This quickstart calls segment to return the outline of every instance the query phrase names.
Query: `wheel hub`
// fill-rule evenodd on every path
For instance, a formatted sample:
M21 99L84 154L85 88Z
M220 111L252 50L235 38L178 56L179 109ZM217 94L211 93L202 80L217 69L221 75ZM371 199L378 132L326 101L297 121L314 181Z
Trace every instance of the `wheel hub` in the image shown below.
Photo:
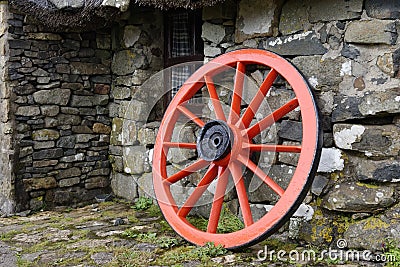
M216 161L222 159L228 155L232 148L233 140L233 134L226 122L218 120L214 120L205 124L201 130L197 139L197 149L200 157L207 161Z

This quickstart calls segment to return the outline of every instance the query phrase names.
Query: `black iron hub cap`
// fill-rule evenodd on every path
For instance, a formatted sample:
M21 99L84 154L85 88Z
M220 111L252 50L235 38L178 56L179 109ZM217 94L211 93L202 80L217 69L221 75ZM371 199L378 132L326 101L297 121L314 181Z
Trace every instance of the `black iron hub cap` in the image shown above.
M218 120L214 120L205 124L201 130L197 139L197 149L200 157L207 161L216 161L222 159L228 155L231 149L233 142L233 134L231 130L227 124L223 121Z

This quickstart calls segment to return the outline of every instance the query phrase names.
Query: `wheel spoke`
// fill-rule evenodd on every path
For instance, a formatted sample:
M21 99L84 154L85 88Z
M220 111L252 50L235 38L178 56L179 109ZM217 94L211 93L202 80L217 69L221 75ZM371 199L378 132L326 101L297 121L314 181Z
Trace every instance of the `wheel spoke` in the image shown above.
M240 115L241 104L242 98L242 94L244 82L245 74L245 65L241 62L237 62L236 74L235 75L234 88L231 105L231 108L229 116L228 122L232 124L235 124Z
M212 205L207 228L207 232L212 233L216 233L221 213L223 203L226 189L228 184L229 172L227 168L225 167L219 167L218 174L218 180L215 193L214 196L213 203Z
M177 109L191 120L197 124L198 126L203 127L205 124L203 120L202 120L188 109L185 107L181 105L180 105L176 107L178 108Z
M210 97L212 101L212 106L213 104L215 114L217 119L221 120L226 121L226 118L219 98L214 84L212 78L206 75L204 77L207 87Z
M248 107L242 117L241 121L246 128L250 125L250 124L261 104L263 100L267 94L278 75L278 73L275 69L271 69L267 76L260 87L256 94L250 103Z
M171 148L177 148L192 149L196 149L196 144L194 143L185 143L169 142L165 142L162 144L166 147Z
M271 178L266 174L253 162L249 159L244 157L244 156L239 155L237 159L247 167L257 176L275 192L280 196L281 196L285 193L284 189L280 186Z
M211 163L204 160L200 159L199 160L195 162L187 167L171 176L164 180L164 182L167 182L171 184L175 183L181 179L185 178L186 177L192 173L196 172L204 168L210 164Z
M301 153L301 146L289 146L285 145L265 144L251 144L247 143L242 146L245 148L249 148L251 152L252 151L265 151L282 152L297 153Z
M214 179L216 177L218 168L216 164L211 164L209 168L192 193L186 201L177 212L178 216L182 217L186 217L195 205L206 190L210 184Z
M247 227L253 224L253 220L249 202L243 178L241 169L239 164L233 161L229 166L230 168L236 189L243 218L245 226Z
M246 134L247 134L249 139L251 139L267 128L269 127L277 121L293 110L298 107L299 104L297 98L291 100L276 110L271 114L267 116L257 123L251 127L246 130Z

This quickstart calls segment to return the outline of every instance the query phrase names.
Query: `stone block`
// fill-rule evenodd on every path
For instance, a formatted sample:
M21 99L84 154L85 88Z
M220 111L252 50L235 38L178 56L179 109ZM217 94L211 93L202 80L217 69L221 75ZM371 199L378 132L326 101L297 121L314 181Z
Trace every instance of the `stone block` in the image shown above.
M122 198L132 201L138 197L137 186L137 182L136 184L137 177L135 176L116 172L112 174L111 185L111 187L115 195Z
M50 90L43 90L33 93L33 97L36 103L44 105L60 105L64 106L67 105L71 94L71 91L68 89L54 89Z
M115 53L114 57L113 57L111 69L112 69L112 73L119 75L124 75L133 74L136 69L142 69L146 68L147 65L148 67L148 62L147 58L143 55L135 52L132 50L123 50Z
M349 163L354 170L355 175L358 180L365 182L383 183L392 182L396 182L400 181L400 163L394 159L376 160L372 160L361 157L353 156L349 156Z
M110 85L106 84L95 84L94 89L94 93L97 94L104 94L104 95L109 93L110 91Z
M125 173L132 174L142 174L144 171L144 167L146 155L146 151L145 147L141 146L126 146L123 151L124 153L124 169Z
M308 17L308 1L288 0L290 1L286 1L282 8L279 25L279 30L283 35L287 35L302 31L308 28L309 24Z
M309 4L310 8L309 14L310 22L329 21L343 20L356 19L360 18L363 10L363 0L356 0L348 1L339 0L327 1L313 0L309 0Z
M281 126L278 132L278 136L282 138L294 141L298 141L301 142L303 133L302 127L302 123L300 122L288 120L284 120L283 122L282 120Z
M221 25L212 24L208 22L204 22L202 28L202 35L201 37L205 40L215 44L219 44L224 40L226 33L225 28Z
M130 25L126 26L125 26L124 30L123 39L123 41L122 39L125 48L129 48L134 46L135 43L139 40L141 32L142 32L140 28L141 27Z
M143 145L154 145L156 140L156 133L155 129L147 128L140 128L138 132L138 141Z
M40 142L36 141L33 143L34 149L42 149L55 147L55 142L53 141L46 141Z
M294 58L292 62L302 73L309 81L312 86L317 90L327 91L338 90L339 84L343 79L340 74L342 64L346 61L340 57L333 59L327 58L323 60L321 55L317 55L315 56L302 56Z
M322 207L333 211L350 212L366 212L371 213L383 210L393 205L395 201L393 197L395 192L393 188L389 186L373 186L366 184L350 182L346 182L337 185L326 194L323 198Z
M149 117L152 106L148 104L150 103L148 102L144 102L133 99L129 103L126 108L125 112L119 115L122 117L130 120L137 121L147 121L148 117Z
M60 188L61 187L70 187L74 185L76 185L80 183L80 178L78 177L72 177L74 178L63 179L58 182Z
M27 191L37 190L44 189L49 189L57 187L57 183L55 178L53 177L47 177L43 178L36 178L24 179L23 182Z
M327 185L329 181L329 179L324 176L320 175L316 175L314 179L312 184L311 191L314 195L320 196L324 190Z
M90 107L94 106L93 100L93 96L86 96L76 95L72 95L71 100L70 106L71 105L73 107Z
M173 142L192 143L196 143L195 129L191 126L179 124L176 124L173 133L171 141ZM189 149L170 148L167 156L167 160L173 163L181 163L189 160L197 156L196 151Z
M352 150L364 153L368 157L372 156L376 157L391 156L397 156L400 152L400 128L394 125L380 125L376 126L370 125L337 124L335 123L333 130L335 143L339 148Z
M108 177L103 176L99 176L97 177L92 177L85 180L85 188L87 189L104 188L109 186L110 185L110 181Z
M117 134L119 134L122 141L122 144L126 146L127 145L134 145L138 143L138 126L136 122L131 120L125 119L123 122L123 126L120 133Z
M60 111L60 107L55 105L44 105L40 106L40 107L42 115L52 117L56 116Z
M281 1L274 1L252 0L241 0L239 3L235 37L235 41L239 43L243 42L244 40L253 38L257 37L272 36L276 30L279 19Z
M60 170L57 179L60 180L72 177L80 176L81 174L81 170L79 168L75 167L72 168L71 168Z
M400 3L396 0L382 0L378 1L370 0L366 0L365 3L365 9L369 17L371 17L379 19L399 19L400 17Z
M93 132L95 133L106 134L110 134L111 132L111 127L107 125L100 123L94 123L93 128Z
M289 165L296 166L298 162L300 155L300 153L288 153L284 152L286 153L278 153L278 158L279 162ZM291 142L285 141L284 140L283 145L292 146L301 146L301 143L297 142Z
M113 145L121 145L122 143L122 131L124 123L124 120L120 118L113 118L112 125L112 127L110 137L110 144ZM128 132L129 133L130 133L129 129ZM135 135L136 136L136 132ZM136 139L136 137L134 138ZM125 127L124 128L125 130Z
M89 63L83 62L71 62L70 65L72 74L85 75L95 75L110 74L110 68L102 64Z
M336 171L340 171L344 169L344 159L341 157L343 156L342 151L336 148L322 148L321 156L317 172L323 172L330 173Z
M76 142L79 143L86 143L99 137L97 136L99 135L91 134L76 134Z
M58 131L50 129L43 129L39 130L33 131L32 136L32 140L36 141L40 141L57 140L60 136L60 135Z
M127 99L131 97L131 89L127 87L121 86L117 86L112 89L112 94L115 100L116 99Z
M215 57L221 54L222 53L222 49L218 47L214 47L206 45L205 44L204 51L204 55L207 57Z
M74 136L62 136L64 137L60 137L60 138L57 142L57 147L68 148L74 148L75 144L76 137Z
M372 19L374 20L353 21L349 23L345 33L345 41L350 43L369 44L395 44L397 39L397 35L396 26L395 22L390 20L382 20Z
M328 49L326 49L313 31L307 31L307 32L296 34L290 36L278 37L274 37L265 39L262 43L263 48L270 51L274 52L280 55L287 56L301 56L318 55L322 55L326 53Z
M24 116L36 116L40 114L40 108L37 106L21 106L19 107L18 107L15 113L15 115Z

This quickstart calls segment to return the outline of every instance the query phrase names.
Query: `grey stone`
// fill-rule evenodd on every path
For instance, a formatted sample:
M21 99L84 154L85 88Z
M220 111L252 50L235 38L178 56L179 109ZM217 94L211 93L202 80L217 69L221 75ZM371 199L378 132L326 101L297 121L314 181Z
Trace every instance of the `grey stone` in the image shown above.
M43 130L39 130L33 131L32 135L32 139L36 141L42 141L55 140L59 138L60 136L59 132L55 130L47 129L41 129Z
M238 14L236 26L235 40L240 43L247 39L249 39L257 37L272 36L277 25L279 20L279 13L280 5L278 7L279 1L247 0L243 0L239 2L238 10Z
M76 134L76 143L85 143L97 138L99 136L92 134Z
M283 35L287 35L302 31L307 28L310 23L308 21L308 11L307 13L308 5L308 1L289 0L283 5L280 17L279 30Z
M95 75L110 74L110 70L109 67L102 64L98 64L82 62L71 62L70 65L72 74L87 75Z
M225 29L222 25L218 25L209 23L210 22L204 22L202 28L202 38L205 40L215 44L220 44L224 39L226 34Z
M290 140L294 141L298 141L301 142L303 133L302 127L302 123L300 122L288 120L284 120L283 122L282 120L281 126L278 132L279 137Z
M266 108L266 109L263 114L266 115L275 110L276 110L281 107L289 101L293 99L295 96L294 92L290 90L284 89L273 89L267 99L270 108ZM300 111L296 110L294 110L283 117L283 119L299 120L300 115Z
M124 118L135 121L147 121L149 114L150 116L151 107L148 103L140 101L134 99L129 102L129 103L125 112L124 113L121 109L119 115Z
M96 176L98 177L93 177L86 179L85 184L85 188L88 189L103 188L108 187L110 183L109 178L110 177L100 176Z
M77 153L79 154L68 156L62 157L60 160L60 162L68 162L66 163L72 162L83 161L85 158L85 154L83 153Z
M39 142L35 141L34 144L34 149L39 149L50 148L55 147L55 142L53 141L49 141Z
M355 46L345 43L341 52L341 55L347 58L354 59L355 59L360 56L360 52Z
M129 26L125 26L124 30L123 39L123 43L125 47L125 48L129 48L133 46L139 39L140 37L141 31L140 27L135 26L131 25L127 25Z
M361 152L368 156L397 156L400 151L400 134L399 127L392 125L382 125L376 126L364 125L342 124L336 124L334 127L334 139L337 146L344 149L348 149Z
M336 148L322 148L320 161L319 164L317 171L320 172L327 173L331 173L336 171L340 171L344 169L344 162L343 155L342 151Z
M307 32L296 34L290 36L280 37L274 37L265 39L262 43L264 49L277 53L284 56L298 56L317 55L321 55L327 53L327 49L323 46L321 42L313 31L307 31Z
M377 217L371 217L360 221L350 225L342 237L347 241L348 248L353 249L361 250L362 249L367 250L373 252L383 252L385 251L388 240L400 240L400 226L398 217L395 216L388 218L381 216ZM394 207L392 211L399 212L398 207ZM386 213L390 213L391 209L390 211Z
M207 57L215 57L221 54L222 53L222 49L218 47L206 46L204 48L204 55Z
M74 185L76 185L80 183L80 178L78 177L72 177L74 178L63 179L58 182L59 186L62 187L70 187Z
M57 147L68 148L74 148L75 144L76 137L74 136L62 136L64 137L60 137L60 138L57 142Z
M114 254L110 252L99 252L97 253L93 253L95 254L91 255L91 259L98 265L103 265L111 262L114 258Z
M112 65L112 72L118 75L125 75L132 74L137 69L145 68L148 66L148 62L145 56L134 51L130 50L123 50L116 53L115 54L113 58Z
M52 117L57 115L60 111L60 107L55 105L42 105L44 106L40 106L40 107L42 114L42 115Z
M138 141L143 145L154 145L156 140L156 134L157 134L155 130L150 128L140 128L138 132Z
M32 156L34 160L47 159L59 158L59 157L63 156L63 150L60 148L54 148L50 149L42 150L35 152L34 152Z
M278 153L278 158L279 162L289 165L296 166L298 162L300 155L300 153L290 153L285 152L281 153ZM301 143L297 142L284 141L282 144L282 145L289 146L301 146Z
M359 108L360 102L361 104L362 99L355 97L351 97L342 95L338 95L334 97L334 101L335 109L333 109L332 114L332 122L344 121L357 118L363 118L364 116L360 113Z
M115 100L116 99L126 99L130 98L131 94L131 89L127 87L117 86L112 89L112 94Z
M44 189L48 189L57 187L57 183L54 177L48 177L44 178L38 178L24 179L23 181L25 185L27 191L37 190Z
M53 83L45 84L40 84L35 87L38 89L47 89L58 88L60 86L60 82L51 82ZM48 103L51 104L53 103Z
M342 0L325 1L313 0L309 0L310 10L310 22L329 21L342 20L355 19L360 18L363 8L363 0L355 0L344 3Z
M64 106L67 105L71 94L71 91L68 89L54 89L52 90L43 90L33 93L33 97L36 103L41 104L49 104L60 105Z
M369 16L374 18L383 19L399 19L400 17L400 4L398 1L394 0L384 0L378 1L370 0L366 0L365 3L365 9L368 15Z
M195 143L197 139L194 133L195 129L191 126L187 126L180 124L176 124L172 135L172 142L174 142ZM170 148L167 156L167 160L173 163L181 163L190 159L196 157L196 153L194 150L174 148Z
M67 178L74 177L81 175L81 170L79 168L75 167L71 168L65 169L64 170L60 170L57 178L60 180Z
M345 33L345 41L350 43L371 44L393 44L397 41L396 26L395 21L381 20L373 19L375 20L354 21L350 22Z
M322 56L303 56L297 57L292 60L292 63L299 68L299 69L305 76L316 90L327 91L338 90L339 84L343 79L340 74L342 65L344 63L344 59L340 57L333 59L328 58L323 60Z
M124 165L124 171L129 174L140 174L144 172L144 166L146 155L146 151L145 147L141 146L128 146L124 147L124 160L125 158Z
M254 175L250 182L249 189L249 201L255 203L267 202L268 203L275 203L279 200L279 196L268 186L264 183L257 177ZM296 168L292 166L282 165L273 165L270 170L264 170L272 179L284 189L287 187L290 182Z
M398 64L393 61L395 61L393 53L385 53L385 54L378 56L377 63L377 65L381 70L383 72L391 77L394 77L397 70L396 71L397 66L394 64Z
M393 205L395 201L393 197L395 192L393 188L388 186L372 186L365 184L350 182L346 182L337 185L326 194L323 198L322 207L330 210L346 212L376 212L387 208Z
M320 196L327 185L329 181L326 177L321 175L316 175L312 184L311 191L314 195Z
M116 172L115 171L112 175L111 182L111 187L115 195L131 201L138 197L137 186L137 182L136 184L137 177L127 174L120 173Z
M94 105L93 102L93 96L86 96L76 95L72 95L71 100L71 101L70 105L73 107L90 107Z
M28 83L24 85L21 85L13 87L13 91L17 94L22 95L28 95L36 91L36 90L32 84Z
M389 182L396 182L400 181L400 163L397 161L392 159L378 160L368 160L364 158L353 156L349 157L349 163L353 166L356 177L361 181L382 183Z
M40 114L40 108L37 106L22 106L18 107L16 112L15 113L16 115L23 116L36 116Z

